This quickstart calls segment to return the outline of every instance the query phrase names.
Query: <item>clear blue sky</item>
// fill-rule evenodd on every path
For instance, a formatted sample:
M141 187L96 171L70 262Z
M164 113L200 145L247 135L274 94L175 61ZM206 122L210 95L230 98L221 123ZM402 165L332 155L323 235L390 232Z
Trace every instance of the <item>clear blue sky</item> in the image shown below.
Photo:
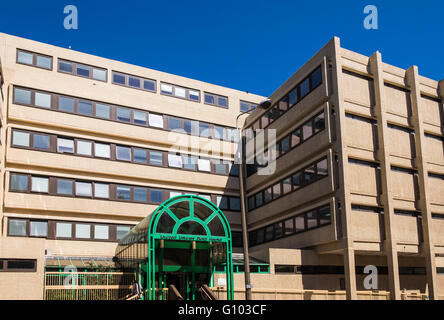
M420 74L440 81L444 76L444 18L444 0L402 1L353 1L241 0L216 0L125 1L69 0L5 1L0 6L0 32L11 34L63 47L71 45L72 49L241 90L268 96L334 36L339 36L343 47L369 56L378 50L382 53L384 61L402 68L418 65ZM79 30L65 30L63 26L63 7L70 4L76 5L79 12ZM379 29L370 31L363 28L364 7L369 4L376 5L379 11Z

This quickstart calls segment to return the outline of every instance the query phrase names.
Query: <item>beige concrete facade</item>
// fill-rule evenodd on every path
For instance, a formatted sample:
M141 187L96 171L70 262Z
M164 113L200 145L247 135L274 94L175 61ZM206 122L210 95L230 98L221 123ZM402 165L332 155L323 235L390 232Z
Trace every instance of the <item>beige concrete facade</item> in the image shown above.
M327 174L296 189L295 182L291 183L293 191L256 208L249 208L247 217L251 255L270 264L270 273L251 275L253 288L273 289L344 290L348 299L357 299L359 292L364 290L364 274L354 270L372 264L385 270L378 277L378 290L389 290L391 299L399 299L402 291L427 293L432 300L444 297L444 181L444 81L438 82L420 76L416 66L406 71L384 63L382 55L378 52L369 58L342 48L338 38L334 38L277 90L271 95L272 109L300 83L299 95L304 89L304 79L320 67L322 82L316 87L310 79L310 92L267 126L266 130L275 129L278 142L313 120L320 114L324 115L325 126L277 158L275 172L269 175L249 174L247 178L247 200L259 193L278 184L284 191L286 178L298 172L310 174L313 163L319 176L325 158ZM113 257L117 241L105 241L56 238L54 230L47 232L54 237L9 236L9 220L45 221L117 226L133 226L156 208L158 204L56 195L54 191L56 178L105 184L162 189L166 191L209 195L215 203L218 196L239 197L239 182L236 176L174 168L170 166L157 167L121 161L13 146L13 131L51 135L51 139L65 138L167 152L174 146L186 147L180 153L234 162L237 143L169 131L166 123L163 129L100 119L96 117L57 111L53 104L63 96L163 115L187 119L235 129L241 101L259 104L264 97L12 36L0 33L0 69L2 77L1 122L1 168L0 259L37 259L36 272L0 272L0 299L43 299L45 256ZM25 174L31 177L49 177L49 193L19 192L11 190L11 175ZM58 72L58 59L107 70L106 82ZM34 98L37 92L51 93L52 107L48 109L15 102L14 88L30 89ZM156 91L152 92L113 84L112 71L156 81ZM17 49L52 57L52 70L17 63ZM201 92L197 102L161 94L161 82ZM276 237L277 224L294 217L295 230L301 213L306 229L297 233ZM228 109L204 103L204 92L228 98ZM240 211L223 210L235 232L241 232ZM310 230L310 213L329 207L328 224L318 216L317 226ZM275 233L268 241L253 244L250 239L270 225ZM244 129L252 126L268 112L257 109L245 120ZM235 273L235 288L244 288L244 276ZM407 274L406 268L425 269L425 273ZM319 271L326 266L334 267L336 271ZM294 273L284 267L296 267ZM233 251L243 252L240 246ZM13 287L16 292L4 289Z
M266 130L276 129L278 141L321 110L325 112L325 129L277 159L277 172L272 176L260 176L256 173L249 176L247 181L248 197L256 197L258 191L279 181L299 167L303 167L323 154L327 155L329 176L252 210L248 214L249 229L255 231L330 202L331 224L297 234L269 241L249 248L253 255L261 256L271 264L292 265L311 264L300 257L302 253L289 251L281 256L272 253L271 248L299 248L311 251L318 260L315 265L344 265L346 294L348 299L357 299L358 290L365 290L363 282L366 275L353 272L356 267L373 265L384 268L385 272L379 276L379 289L389 291L391 299L400 299L402 290L428 293L430 300L444 297L442 266L444 196L444 147L443 130L444 116L442 100L443 81L439 82L419 76L417 66L404 70L384 63L379 51L369 58L342 48L338 38L334 38L272 95L271 99L277 104L299 83L320 65L324 82L274 121ZM310 276L302 273L293 279L306 278L303 288L340 290L340 276L332 275L321 285L311 285ZM256 110L245 125L254 127L265 113ZM423 271L421 275L407 275L407 267L419 267ZM290 280L280 275L276 279L277 287L287 285Z

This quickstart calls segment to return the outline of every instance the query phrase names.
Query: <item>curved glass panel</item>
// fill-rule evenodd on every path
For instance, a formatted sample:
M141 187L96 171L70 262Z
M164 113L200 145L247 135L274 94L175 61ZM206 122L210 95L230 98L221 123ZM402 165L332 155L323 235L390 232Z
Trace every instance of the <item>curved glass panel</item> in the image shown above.
M159 219L157 226L156 233L172 233L173 229L174 229L175 223L174 219L166 212L164 211Z
M200 224L194 221L187 221L183 223L182 223L177 232L179 234L198 235L206 235L206 232L203 226Z
M222 223L219 217L217 216L215 216L208 224L208 229L209 227L212 236L225 236L225 231Z
M169 210L173 212L179 220L181 219L189 216L190 204L189 206L189 201L187 198L187 200L176 203L170 206L169 205Z
M204 221L213 213L213 209L199 202L194 201L194 215Z

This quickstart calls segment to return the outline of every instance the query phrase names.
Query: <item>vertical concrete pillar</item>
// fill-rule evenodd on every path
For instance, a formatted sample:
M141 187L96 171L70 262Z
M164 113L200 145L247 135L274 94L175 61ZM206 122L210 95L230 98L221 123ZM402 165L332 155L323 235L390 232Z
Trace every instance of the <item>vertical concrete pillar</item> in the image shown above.
M400 291L399 268L398 259L397 244L393 234L394 225L394 209L392 205L391 178L391 173L390 156L388 148L388 138L386 112L386 101L384 84L382 58L381 53L377 52L369 59L371 73L373 74L374 80L375 105L374 110L378 125L378 144L379 148L377 151L378 158L380 162L381 172L381 188L382 190L381 199L384 209L385 240L384 245L384 250L387 258L388 274L388 281L391 299L398 300L401 298Z
M412 113L411 122L414 127L415 137L415 150L416 152L415 165L418 171L418 176L419 198L418 205L422 215L423 244L422 249L425 258L429 296L430 299L438 299L436 265L435 258L434 245L432 239L432 232L431 227L432 221L432 217L428 192L428 173L426 167L424 156L425 137L424 132L423 115L421 111L421 106L420 102L421 96L418 70L417 66L413 66L406 71L407 83L411 89L411 95Z
M332 41L333 50L332 65L332 90L331 105L335 108L336 114L335 121L336 135L336 139L333 144L333 148L334 152L338 158L338 167L339 187L335 191L335 198L341 202L340 218L342 230L342 246L344 258L344 266L346 285L346 296L348 300L357 300L354 241L352 234L352 223L350 195L350 191L347 185L348 177L348 171L345 169L348 164L348 152L344 138L345 132L344 128L346 121L344 100L342 88L342 66L340 40L336 36Z

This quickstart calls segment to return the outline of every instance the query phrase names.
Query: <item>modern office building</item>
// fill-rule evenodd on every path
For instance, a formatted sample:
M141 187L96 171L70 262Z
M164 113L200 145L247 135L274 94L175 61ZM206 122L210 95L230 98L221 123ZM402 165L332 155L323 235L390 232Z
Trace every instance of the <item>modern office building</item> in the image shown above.
M444 112L443 107L444 83L419 76L417 67L404 70L385 64L378 52L369 58L342 48L338 38L333 39L269 97L273 104L266 110L255 108L264 97L0 33L1 117L1 158L0 299L44 299L49 273L54 274L71 265L87 270L91 266L113 268L117 243L127 232L169 199L181 195L197 195L218 207L230 225L233 250L232 263L211 270L209 282L217 284L230 264L234 273L234 297L240 297L235 288L245 288L241 236L241 199L245 199L253 289L345 291L344 296L355 300L364 289L365 267L372 264L378 269L378 289L389 291L392 299L399 299L402 290L426 293L434 300L444 296ZM234 162L238 146L237 118L244 111L252 111L239 119L250 147L264 133L266 144L257 146L255 156L247 155L246 178L246 195L240 195L239 168ZM268 146L268 132L276 133L276 155L273 145Z

